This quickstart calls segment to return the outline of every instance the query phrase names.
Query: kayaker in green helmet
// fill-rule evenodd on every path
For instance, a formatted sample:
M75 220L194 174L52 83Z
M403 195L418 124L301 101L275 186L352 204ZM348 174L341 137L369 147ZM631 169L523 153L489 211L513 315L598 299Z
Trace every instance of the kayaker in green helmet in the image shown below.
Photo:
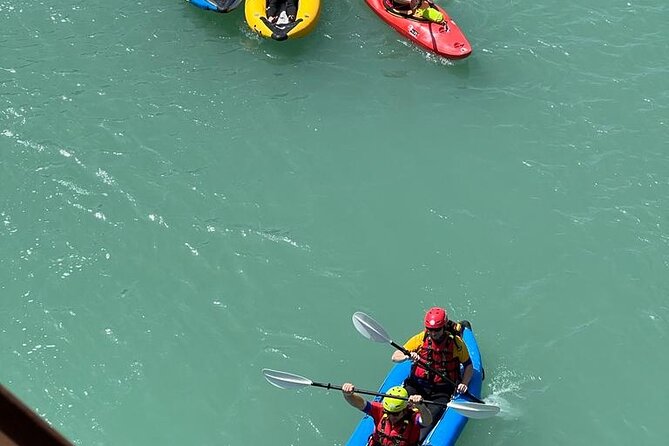
M367 446L418 446L420 439L421 428L432 424L432 416L429 410L423 402L422 396L418 395L409 396L407 390L401 386L394 386L386 391L387 396L383 398L382 402L371 402L355 393L355 385L346 382L342 387L342 392L345 400L352 406L371 416L374 421L375 428L368 441Z
M461 324L449 321L446 311L439 307L433 307L427 311L424 321L425 329L411 338L404 344L404 348L411 353L409 357L397 349L392 356L393 362L402 362L409 359L414 363L409 376L403 383L410 395L418 394L427 399L443 403L447 403L455 392L466 393L473 374L473 368L467 347L460 335L463 329ZM443 407L438 406L431 407L435 420L439 420ZM417 361L424 362L437 373L422 367Z
M430 0L383 0L385 8L401 15L425 19L437 23L443 23L444 19L443 14L435 8L435 4Z

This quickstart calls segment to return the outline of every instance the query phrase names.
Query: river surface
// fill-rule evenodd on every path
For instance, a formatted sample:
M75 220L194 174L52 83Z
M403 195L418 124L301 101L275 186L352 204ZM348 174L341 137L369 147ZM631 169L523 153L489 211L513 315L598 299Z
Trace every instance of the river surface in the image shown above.
M656 0L591 2L439 0L467 35L474 49L468 60L450 64L411 46L375 16L362 0L324 1L318 28L303 40L282 42L262 40L246 28L242 7L228 15L206 12L182 1L0 1L0 380L77 445L236 445L319 446L344 445L360 416L337 392L318 389L280 390L264 381L262 367L300 374L313 380L376 389L389 368L392 347L363 339L352 326L351 314L362 310L378 320L398 343L419 331L424 311L434 304L446 307L451 318L471 320L486 366L483 398L503 408L498 417L470 422L457 444L464 446L664 445L669 434L666 409L669 330L669 56L667 41L668 5Z

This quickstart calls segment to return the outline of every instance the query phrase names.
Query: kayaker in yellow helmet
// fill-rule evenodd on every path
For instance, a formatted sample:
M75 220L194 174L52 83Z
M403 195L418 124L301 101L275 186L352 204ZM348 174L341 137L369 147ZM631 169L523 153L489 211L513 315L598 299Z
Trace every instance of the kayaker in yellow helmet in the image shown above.
M421 428L432 424L432 416L429 410L423 402L422 396L418 395L409 396L407 390L401 386L394 386L386 391L387 396L383 398L382 402L371 402L355 393L355 385L346 382L342 387L342 392L345 400L352 406L371 416L374 421L375 428L368 442L368 446L418 446L420 439Z
M418 394L428 399L446 404L455 392L466 393L473 374L473 368L467 347L460 335L463 329L461 325L448 320L447 312L441 307L432 307L427 312L424 319L425 329L411 338L404 344L404 348L411 353L409 357L397 349L392 356L393 362L401 362L410 359L413 363L410 374L403 384L410 395ZM438 406L431 407L435 419L438 420L443 409ZM427 364L433 371L421 366L419 361Z
M430 0L383 0L384 6L388 9L402 15L425 19L437 23L443 23L444 19L443 14L434 7L434 3Z

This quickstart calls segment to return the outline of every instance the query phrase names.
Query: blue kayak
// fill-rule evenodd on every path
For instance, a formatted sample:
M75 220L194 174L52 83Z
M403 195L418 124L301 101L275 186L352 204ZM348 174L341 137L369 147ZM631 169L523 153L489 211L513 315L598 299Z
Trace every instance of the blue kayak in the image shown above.
M425 446L453 446L467 423L468 418L449 408L443 414L441 418L421 444ZM472 378L469 384L469 393L480 398L483 378L483 366L479 348L471 328L467 327L461 336L468 348L474 371ZM390 387L401 385L410 372L412 362L406 361L393 366L379 389L379 393L385 393ZM359 423L348 441L346 446L366 446L369 437L375 428L372 418L366 415ZM459 394L453 401L467 402L471 401ZM382 397L376 397L374 401L380 401ZM463 322L466 327L468 324Z
M241 4L242 0L185 0L200 8L217 12L224 13L230 12Z

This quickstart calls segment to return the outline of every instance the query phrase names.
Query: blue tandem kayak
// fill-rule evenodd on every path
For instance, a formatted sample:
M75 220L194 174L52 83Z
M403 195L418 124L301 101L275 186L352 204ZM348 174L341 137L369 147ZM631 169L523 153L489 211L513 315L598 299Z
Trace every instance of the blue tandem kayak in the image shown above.
M467 423L468 418L458 413L449 407L444 412L441 418L421 444L425 446L453 446ZM469 386L469 392L473 395L480 398L483 378L484 376L481 356L479 348L471 328L467 326L461 336L468 348L474 371ZM412 362L406 361L393 366L379 389L379 393L385 393L390 387L401 385L410 372ZM374 425L372 418L366 415L359 423L348 441L346 446L366 446L369 436L373 433ZM453 401L464 402L471 401L459 394ZM374 401L380 401L382 397L376 397Z

